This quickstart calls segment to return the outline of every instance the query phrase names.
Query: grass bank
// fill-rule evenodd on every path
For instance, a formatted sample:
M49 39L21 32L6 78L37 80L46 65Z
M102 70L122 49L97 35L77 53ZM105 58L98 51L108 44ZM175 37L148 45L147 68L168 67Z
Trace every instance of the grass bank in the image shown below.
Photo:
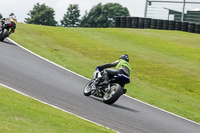
M91 79L92 77L92 73L98 65L117 60L121 54L126 53L130 56L130 61L133 71L131 77L131 84L127 85L128 91L128 95L146 102L166 110L190 119L195 121L200 122L200 42L200 35L177 31L169 31L146 29L132 29L100 28L74 28L54 27L23 24L18 24L17 26L16 33L10 36L13 40L34 52L64 67Z
M75 116L41 103L33 99L14 92L4 87L0 86L0 132L3 133L88 133L88 132L92 133L96 132L100 133L104 132L109 133L114 132L110 130L103 127L98 126L90 122L84 120Z

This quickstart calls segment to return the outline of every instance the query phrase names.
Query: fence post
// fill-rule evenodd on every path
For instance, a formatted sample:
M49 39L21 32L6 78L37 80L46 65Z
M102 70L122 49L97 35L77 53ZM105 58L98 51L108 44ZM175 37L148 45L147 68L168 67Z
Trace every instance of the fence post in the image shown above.
M146 0L145 9L144 14L144 18L146 18L147 14L147 8L148 0Z
M184 21L184 17L185 5L185 0L184 0L183 7L182 16L181 17L181 21Z

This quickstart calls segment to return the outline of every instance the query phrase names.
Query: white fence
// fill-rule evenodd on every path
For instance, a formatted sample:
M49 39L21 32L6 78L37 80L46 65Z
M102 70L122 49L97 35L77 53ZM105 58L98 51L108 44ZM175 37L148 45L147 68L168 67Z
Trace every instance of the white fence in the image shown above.
M185 21L191 22L200 23L200 0L146 0L146 5L144 17L146 18L161 19L166 20Z

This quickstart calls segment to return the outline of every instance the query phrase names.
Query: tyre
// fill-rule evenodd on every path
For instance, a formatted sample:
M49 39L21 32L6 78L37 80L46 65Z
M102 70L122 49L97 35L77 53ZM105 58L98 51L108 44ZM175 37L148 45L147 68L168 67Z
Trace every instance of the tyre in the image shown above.
M163 30L168 30L169 26L169 20L164 20L163 25Z
M90 80L86 85L84 88L83 92L85 96L90 96L91 95L91 91L93 80Z
M138 28L139 21L139 17L133 17L132 20L132 28Z
M144 27L144 20L146 19L142 18L139 18L138 28L139 28L143 29Z
M0 33L0 41L4 41L4 39L8 36L8 32L7 29L5 29L1 32Z
M127 17L126 20L126 28L131 28L132 26L132 17Z
M183 31L187 32L188 30L188 28L189 22L182 22L181 29L181 31Z
M180 31L181 31L181 27L182 23L181 21L176 21L175 24L175 30Z
M150 28L151 24L151 18L145 18L144 23L144 28Z
M152 29L156 29L157 21L157 19L151 19L151 23L150 28Z
M111 83L111 90L106 93L105 94L103 97L103 102L107 104L112 104L118 100L118 99L123 93L122 87L118 84L117 83L113 83L112 85Z
M126 17L121 17L120 20L120 28L126 28Z
M161 29L159 30L163 29L163 26L164 20L159 20L161 19L157 20L156 30L157 29Z
M115 18L115 27L118 28L120 27L120 17L118 16L116 17Z
M200 34L200 24L196 24L195 29L195 33L196 33Z
M173 21L171 20L170 19L169 24L168 30L175 30L175 22L177 21Z
M195 25L197 24L193 23L189 23L188 28L188 32L193 33L195 32Z

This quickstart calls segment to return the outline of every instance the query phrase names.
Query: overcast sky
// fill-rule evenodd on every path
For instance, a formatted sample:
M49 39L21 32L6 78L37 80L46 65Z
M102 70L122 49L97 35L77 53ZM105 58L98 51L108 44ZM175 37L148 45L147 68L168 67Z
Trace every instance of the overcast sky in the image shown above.
M7 16L12 12L16 15L18 22L24 22L25 18L30 17L26 14L31 10L32 10L34 5L37 3L44 4L54 9L55 13L55 17L56 21L60 22L60 21L63 17L63 16L66 12L69 5L70 4L78 4L80 11L82 17L87 9L87 11L90 11L91 8L101 2L103 4L110 3L108 2L114 3L118 3L122 5L123 7L127 7L129 11L131 16L137 16L142 17L144 16L145 2L147 0L0 0L0 13L5 17Z

